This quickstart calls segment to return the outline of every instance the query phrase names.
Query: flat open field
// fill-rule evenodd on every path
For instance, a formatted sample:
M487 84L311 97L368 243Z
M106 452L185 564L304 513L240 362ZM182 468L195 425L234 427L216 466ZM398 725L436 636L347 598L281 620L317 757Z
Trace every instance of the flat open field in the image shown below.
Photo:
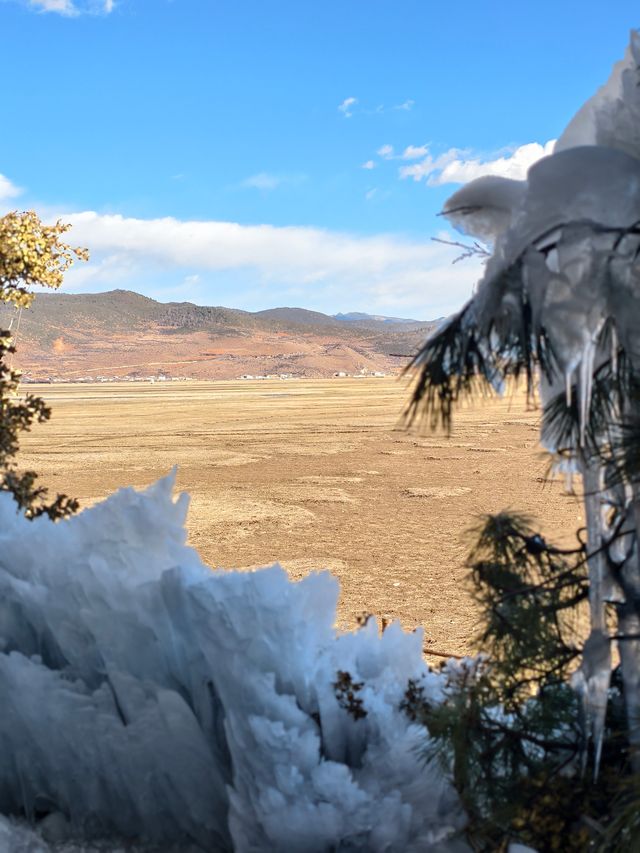
M582 524L581 508L576 498L566 495L560 482L544 482L548 463L537 444L537 414L526 409L523 395L459 410L452 436L396 429L409 392L400 381L380 378L291 381L37 386L33 388L53 405L53 419L23 439L20 464L40 472L43 485L79 498L85 507L124 485L145 486L179 464L178 486L193 496L188 523L190 542L211 566L248 568L280 561L294 579L326 566L338 577L342 588L338 624L351 627L362 612L425 627L426 648L456 654L467 652L476 617L466 585L464 563L469 541L464 533L479 515L507 508L522 510L538 518L550 539Z

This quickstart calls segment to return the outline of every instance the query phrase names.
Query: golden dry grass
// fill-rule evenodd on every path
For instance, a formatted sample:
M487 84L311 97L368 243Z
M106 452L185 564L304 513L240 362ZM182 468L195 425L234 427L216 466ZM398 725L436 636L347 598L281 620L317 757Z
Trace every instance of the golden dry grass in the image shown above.
M405 385L389 378L292 381L43 386L35 389L51 403L54 417L23 440L20 463L39 472L44 484L79 498L85 507L124 485L145 486L179 464L178 486L192 495L188 526L190 542L211 566L249 568L280 561L295 580L314 569L329 568L339 579L342 590L338 616L341 626L352 626L359 613L368 612L387 619L400 618L406 627L424 625L427 648L454 653L469 652L475 617L466 582L467 529L480 514L511 508L532 514L551 539L582 524L579 501L563 492L562 484L544 482L548 462L538 448L537 414L526 409L523 395L459 410L452 435L405 432L395 428L408 395Z

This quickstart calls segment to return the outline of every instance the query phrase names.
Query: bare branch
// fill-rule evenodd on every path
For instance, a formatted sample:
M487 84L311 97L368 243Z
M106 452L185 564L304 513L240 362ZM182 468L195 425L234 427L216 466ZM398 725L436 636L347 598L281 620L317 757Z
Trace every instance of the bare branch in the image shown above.
M479 257L486 261L491 255L491 251L485 246L478 241L474 241L473 244L467 244L457 241L451 241L435 237L431 237L432 241L464 250L462 253L451 262L454 264L472 257Z

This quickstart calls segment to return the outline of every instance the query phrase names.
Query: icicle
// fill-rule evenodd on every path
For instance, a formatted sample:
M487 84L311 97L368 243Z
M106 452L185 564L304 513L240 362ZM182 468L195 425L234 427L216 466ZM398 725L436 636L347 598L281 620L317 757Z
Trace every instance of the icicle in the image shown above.
M612 373L617 376L618 366L618 350L619 344L616 326L612 324L611 329L611 359Z
M573 484L573 475L574 473L572 467L568 467L565 471L565 492L570 495L574 493Z
M607 542L606 553L602 555L603 577L602 593L604 602L620 604L625 602L625 597L622 588L611 567L617 564L619 568L630 558L635 544L635 539L630 530L623 534L620 530L614 537L613 535L620 518L621 509L629 503L629 485L620 483L608 489L602 488L600 499L600 508L602 539ZM605 482L605 474L604 469L601 474L601 483Z
M607 571L601 549L603 537L604 523L601 495L603 472L601 466L583 464L584 501L587 525L589 582L589 600L591 620L591 632L585 644L581 666L572 679L572 684L581 696L584 718L583 722L586 742L591 736L594 746L594 779L598 774L604 731L609 683L611 674L611 660L610 641L606 632L605 609L605 578ZM587 758L586 747L583 756L583 773Z
M567 408L571 408L572 400L572 390L573 370L574 369L570 368L565 371L565 392L566 402Z
M579 398L580 414L579 423L580 445L584 446L585 433L590 411L593 382L593 371L596 348L596 344L593 338L589 338L584 344L579 374Z
M572 685L580 695L584 720L585 739L592 738L594 747L594 779L597 779L601 756L611 671L611 658L610 639L604 631L593 628L585 644L581 666L572 677ZM586 767L587 755L587 747L583 754L583 774Z
M564 486L566 494L574 494L574 476L576 472L576 459L572 456L565 456L563 457L558 457L557 456L552 469L554 473L564 476Z
M601 466L582 464L585 510L587 525L589 581L589 601L591 620L591 626L593 630L605 630L605 619L603 585L605 569L604 562L604 555L601 550L603 535L603 522L601 500L602 470Z

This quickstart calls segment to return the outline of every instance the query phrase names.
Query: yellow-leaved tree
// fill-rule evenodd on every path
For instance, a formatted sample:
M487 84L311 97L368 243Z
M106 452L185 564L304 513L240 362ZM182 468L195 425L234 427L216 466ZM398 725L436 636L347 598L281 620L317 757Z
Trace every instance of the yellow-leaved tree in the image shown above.
M88 260L88 250L70 246L61 239L71 226L60 222L46 226L33 211L9 213L0 218L0 301L12 304L19 308L28 308L34 298L33 285L57 289L62 284L65 273L76 259ZM37 474L32 471L19 472L15 460L19 445L19 433L29 430L34 422L41 423L50 419L51 411L42 398L29 394L19 395L20 373L7 364L7 356L15 351L10 330L0 330L0 490L12 493L19 507L29 519L45 514L54 520L68 516L78 509L78 501L61 493L52 501L47 503L47 489L36 485Z

